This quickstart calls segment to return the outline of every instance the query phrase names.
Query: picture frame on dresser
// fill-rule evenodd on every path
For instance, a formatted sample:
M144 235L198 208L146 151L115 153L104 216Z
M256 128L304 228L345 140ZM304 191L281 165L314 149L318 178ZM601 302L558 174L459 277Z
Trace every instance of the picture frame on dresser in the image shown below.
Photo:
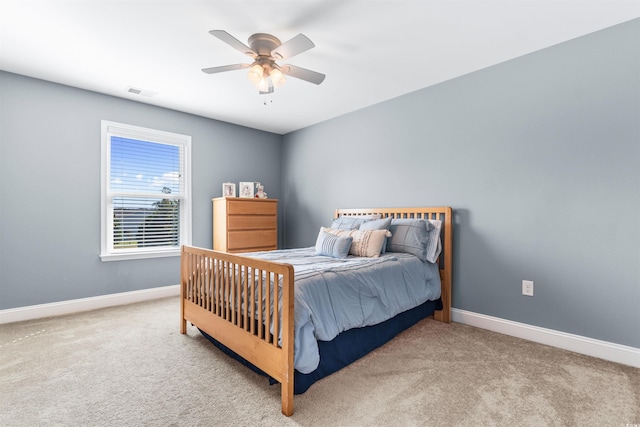
M253 182L240 182L239 185L239 190L240 192L239 197L244 198L254 198L255 194L255 183Z
M236 197L236 183L227 182L222 184L222 193L223 197Z

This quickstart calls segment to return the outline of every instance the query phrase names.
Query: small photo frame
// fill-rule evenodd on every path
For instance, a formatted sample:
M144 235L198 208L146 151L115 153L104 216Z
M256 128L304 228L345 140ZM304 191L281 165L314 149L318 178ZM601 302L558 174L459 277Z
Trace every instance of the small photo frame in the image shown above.
M236 197L236 183L227 182L222 184L222 193L223 197Z
M254 198L255 194L255 183L253 182L240 182L239 185L239 197L244 198Z

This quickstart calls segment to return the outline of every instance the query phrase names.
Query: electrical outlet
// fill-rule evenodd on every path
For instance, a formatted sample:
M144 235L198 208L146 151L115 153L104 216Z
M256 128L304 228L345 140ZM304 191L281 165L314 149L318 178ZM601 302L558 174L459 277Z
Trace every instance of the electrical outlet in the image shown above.
M534 294L534 281L524 280L522 282L522 295L531 296L535 295Z

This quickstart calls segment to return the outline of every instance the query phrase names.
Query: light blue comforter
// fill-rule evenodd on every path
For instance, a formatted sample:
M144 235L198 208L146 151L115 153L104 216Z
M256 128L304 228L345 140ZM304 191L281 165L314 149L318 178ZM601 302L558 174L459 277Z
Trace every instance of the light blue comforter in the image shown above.
M441 290L438 265L423 262L413 255L402 253L386 253L377 258L350 257L341 259L315 255L315 247L305 248L252 253L244 255L293 265L295 273L295 299L294 366L300 373L309 373L317 368L319 361L317 340L328 341L347 329L377 324L430 300L439 299Z

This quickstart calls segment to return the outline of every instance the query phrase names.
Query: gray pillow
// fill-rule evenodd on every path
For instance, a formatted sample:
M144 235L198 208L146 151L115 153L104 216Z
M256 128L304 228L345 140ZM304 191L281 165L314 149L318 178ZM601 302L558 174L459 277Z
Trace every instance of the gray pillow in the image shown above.
M428 236L428 232L435 227L427 221L416 219L392 219L390 230L393 235L387 239L387 246L386 250L390 252L400 252L412 254L416 256L424 262L427 262Z
M380 218L379 213L374 215L347 216L342 216L333 220L331 226L328 228L343 230L350 230L359 229L360 225L365 222Z
M380 230L384 229L389 230L393 218L383 218L385 219L370 220L362 223L359 227L360 230Z
M353 239L353 237L349 236L344 237L325 232L321 230L319 233L316 243L316 254L319 255L328 256L336 258L347 258Z
M388 218L368 221L362 223L359 227L360 230L390 230L391 223L393 218ZM385 242L382 246L381 254L384 254L386 251L386 244L389 238L385 238Z

